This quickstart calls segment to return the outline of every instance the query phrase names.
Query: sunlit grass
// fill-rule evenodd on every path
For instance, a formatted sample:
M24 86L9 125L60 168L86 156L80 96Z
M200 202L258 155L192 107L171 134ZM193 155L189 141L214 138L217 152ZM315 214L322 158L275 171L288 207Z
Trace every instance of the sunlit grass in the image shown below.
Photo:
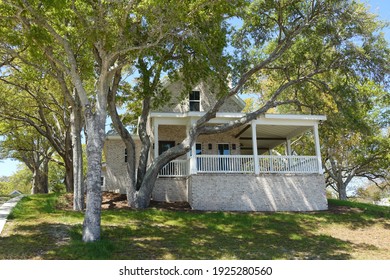
M102 210L102 237L100 241L86 244L81 241L83 213L62 209L63 197L57 194L28 196L22 199L13 212L0 239L0 247L8 249L0 251L0 259L319 259L390 258L388 247L382 247L380 242L374 245L356 241L351 238L335 234L332 228L337 228L337 233L354 234L358 228L369 232L373 228L379 231L379 236L390 239L389 208L348 202L330 201L330 205L344 206L355 210L337 214L330 211L314 213L247 213L225 212L193 212L161 210L152 208L141 211L127 210Z

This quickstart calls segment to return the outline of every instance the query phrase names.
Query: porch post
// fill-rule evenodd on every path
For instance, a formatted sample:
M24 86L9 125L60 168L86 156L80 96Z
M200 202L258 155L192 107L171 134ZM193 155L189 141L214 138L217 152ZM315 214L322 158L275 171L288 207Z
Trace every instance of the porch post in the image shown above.
M158 151L159 153L158 149L159 147L158 142L159 144L158 137L158 124L155 119L154 130L154 158L155 160L158 156Z
M256 123L255 124L252 120L251 124L252 134L253 158L254 162L254 171L257 176L260 172L259 161L258 155L257 140Z
M321 156L320 143L318 129L318 123L315 123L313 127L314 134L315 146L315 150L317 158L318 164L318 172L319 174L323 174L322 161Z
M197 167L196 150L196 141L194 141L194 142L191 146L190 166L190 174L197 174ZM195 121L191 118L190 122L190 126L192 126Z
M291 141L290 139L286 139L286 146L287 158L288 166L288 170L291 171L292 161L291 157L292 153L291 145Z
M197 174L197 170L196 149L196 143L195 140L191 147L191 151L190 166L190 174Z

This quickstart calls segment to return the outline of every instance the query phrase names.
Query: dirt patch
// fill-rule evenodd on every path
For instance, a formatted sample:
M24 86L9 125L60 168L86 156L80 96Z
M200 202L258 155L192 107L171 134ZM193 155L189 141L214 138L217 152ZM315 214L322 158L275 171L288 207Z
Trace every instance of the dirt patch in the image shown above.
M329 205L328 208L328 212L336 214L341 214L358 213L363 213L364 211L362 209L349 207L350 206L343 206Z
M102 209L131 209L127 204L127 196L124 194L104 191L106 192L102 192ZM151 200L149 208L152 208L169 210L174 211L196 211L192 210L188 202L160 202ZM350 206L343 206L329 205L329 209L325 212L336 214L341 214L360 213L364 212L362 209L349 207ZM59 202L58 208L70 210L73 209L73 194L69 193L62 196ZM321 211L322 213L325 211Z
M111 192L102 192L102 209L131 209L127 204L127 196L124 194L115 193ZM152 208L169 210L174 211L190 211L191 209L190 205L186 202L175 202L171 203L165 202L158 202L152 200L149 207ZM73 209L73 194L68 193L62 196L58 204L58 208L63 209L69 210Z

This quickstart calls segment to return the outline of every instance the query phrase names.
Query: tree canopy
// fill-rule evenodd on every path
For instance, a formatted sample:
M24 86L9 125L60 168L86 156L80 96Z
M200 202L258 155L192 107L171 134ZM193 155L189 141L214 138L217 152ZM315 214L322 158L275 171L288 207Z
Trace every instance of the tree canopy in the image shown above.
M360 120L375 108L374 96L368 90L371 85L386 93L389 69L389 49L379 30L384 26L363 4L357 1L317 0L253 0L207 1L203 0L183 1L156 0L114 1L51 1L33 0L13 1L3 0L0 4L0 56L1 74L8 73L39 73L42 84L52 81L72 114L80 111L73 120L82 120L85 125L87 159L87 201L83 232L83 241L94 241L100 239L100 221L101 191L100 184L102 152L107 114L111 116L113 124L125 143L129 154L128 170L130 177L127 196L131 206L139 208L147 207L159 170L171 160L188 152L199 135L219 133L241 126L276 107L329 114L342 113L342 117L351 120ZM184 140L155 159L147 166L151 137L147 129L147 116L155 104L165 102L170 96L164 89L164 79L180 80L189 88L201 80L211 81L218 87L218 99L204 115L191 126ZM211 127L206 125L231 96L250 92L259 92L259 107L236 121ZM137 171L133 136L118 113L118 106L126 103L140 120L138 132L143 145ZM82 128L72 128L74 140ZM355 112L358 105L364 108L363 112ZM228 80L232 80L232 86L228 87Z

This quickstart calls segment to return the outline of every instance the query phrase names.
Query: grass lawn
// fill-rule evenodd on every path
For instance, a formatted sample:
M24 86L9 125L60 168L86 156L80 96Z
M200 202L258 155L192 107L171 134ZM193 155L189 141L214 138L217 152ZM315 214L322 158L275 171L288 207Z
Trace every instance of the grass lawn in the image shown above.
M51 194L29 196L22 199L12 213L0 238L0 259L390 259L390 208L371 205L329 200L330 210L316 213L248 213L177 211L155 208L140 211L124 209L102 210L102 240L91 244L85 244L81 242L83 214L62 207L65 203L65 197Z

